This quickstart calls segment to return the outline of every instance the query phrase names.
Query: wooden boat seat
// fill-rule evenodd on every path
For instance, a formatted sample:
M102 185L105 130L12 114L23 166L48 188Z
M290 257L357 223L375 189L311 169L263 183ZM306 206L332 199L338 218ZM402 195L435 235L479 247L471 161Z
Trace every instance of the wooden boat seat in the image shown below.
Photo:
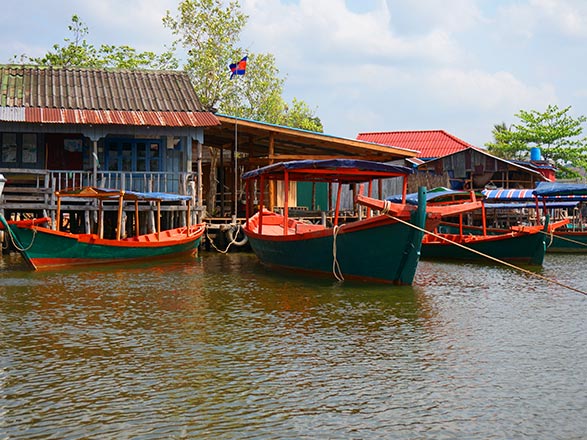
M262 218L263 227L267 225L282 225L283 223L283 217L279 216L267 215Z

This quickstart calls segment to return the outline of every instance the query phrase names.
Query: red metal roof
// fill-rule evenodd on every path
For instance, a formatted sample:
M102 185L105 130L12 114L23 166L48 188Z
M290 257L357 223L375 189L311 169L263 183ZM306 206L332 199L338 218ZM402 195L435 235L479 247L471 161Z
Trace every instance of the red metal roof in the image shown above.
M37 123L80 124L129 125L152 126L193 127L201 127L219 125L219 120L210 112L166 112L132 111L94 110L41 108L24 108L23 119L10 119L14 121Z
M474 146L442 130L426 130L422 131L405 131L383 132L359 133L356 139L364 141L414 150L421 152L417 157L423 159L430 159L440 157L460 151Z

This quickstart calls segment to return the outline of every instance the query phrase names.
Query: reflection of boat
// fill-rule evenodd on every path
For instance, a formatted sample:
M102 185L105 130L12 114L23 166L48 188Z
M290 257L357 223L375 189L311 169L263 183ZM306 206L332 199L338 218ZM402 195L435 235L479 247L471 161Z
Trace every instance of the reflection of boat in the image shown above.
M158 193L142 193L87 187L80 190L57 192L57 218L60 218L61 199L65 197L85 200L97 200L99 205L98 216L99 221L98 234L74 233L51 229L40 224L47 219L8 222L0 215L0 220L5 228L9 228L15 247L20 251L27 262L35 269L60 266L89 265L158 258L196 252L205 228L203 224L189 225L190 212L188 203L188 226L165 230L160 229L160 203L184 200L189 201L190 197ZM155 202L157 206L157 232L139 235L139 202ZM116 238L104 238L102 221L103 213L103 203L117 202ZM134 201L135 211L134 236L122 238L123 222L123 206L125 201Z
M247 185L247 220L244 230L256 255L264 265L304 272L332 275L338 279L357 279L396 284L412 284L418 262L422 233L411 225L423 228L425 220L425 190L421 189L422 208L418 210L401 203L389 208L388 215L372 215L342 224L339 217L341 213L341 197L343 186L366 183L371 190L374 180L403 177L404 193L407 186L407 175L412 171L408 168L369 161L335 159L331 160L309 160L278 163L245 173L243 177ZM336 202L331 225L306 223L290 216L289 195L290 182L327 182L337 186ZM283 181L284 194L283 215L264 209L267 182ZM252 216L252 206L257 194L258 189L260 210Z
M477 260L486 260L488 256L492 258L504 261L535 265L541 265L544 258L546 246L546 235L541 232L545 230L545 225L514 225L505 229L488 228L485 206L481 200L477 200L477 195L472 192L455 191L442 188L438 188L428 192L427 212L437 219L428 222L427 229L430 233L425 235L422 242L422 258L472 261ZM474 225L467 222L465 216L477 219L478 224ZM415 203L414 195L410 195L407 202ZM559 222L554 227L560 226Z

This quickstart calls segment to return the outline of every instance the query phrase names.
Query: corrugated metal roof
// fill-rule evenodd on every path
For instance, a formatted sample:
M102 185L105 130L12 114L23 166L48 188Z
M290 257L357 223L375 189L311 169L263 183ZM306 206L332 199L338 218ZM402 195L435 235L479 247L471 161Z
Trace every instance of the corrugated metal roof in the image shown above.
M156 112L134 111L86 110L82 110L43 108L14 108L0 107L0 121L25 122L34 123L77 124L128 125L157 126L196 127L202 127L218 125L219 121L213 113L205 112Z
M428 159L440 157L460 151L474 146L442 130L427 130L425 131L404 131L382 132L360 133L357 137L358 140L371 142L413 150L420 151L419 158Z
M144 71L12 66L0 66L0 120L40 123L96 124L171 126L211 126L220 124L218 120L212 113L203 110L186 72L168 71Z

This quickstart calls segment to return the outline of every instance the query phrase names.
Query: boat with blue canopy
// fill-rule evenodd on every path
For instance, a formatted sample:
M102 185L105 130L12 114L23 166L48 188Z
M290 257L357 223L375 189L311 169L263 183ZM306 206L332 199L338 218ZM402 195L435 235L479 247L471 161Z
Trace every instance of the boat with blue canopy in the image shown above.
M542 265L546 247L545 225L512 225L506 228L492 228L488 226L486 201L483 194L470 191L457 191L444 188L438 188L428 191L427 210L429 219L426 226L427 232L422 241L421 258L449 260L478 261L492 259L531 265ZM522 192L508 193L509 200L531 197L531 192ZM414 194L408 194L406 198L410 203L415 203ZM386 199L394 203L399 198L396 196ZM553 227L559 227L561 223Z
M190 207L191 197L164 193L147 193L91 187L85 187L80 189L59 191L55 193L57 200L57 221L53 230L49 225L51 218L15 221L8 221L0 215L0 222L8 232L15 248L20 251L27 263L34 269L82 265L91 265L163 258L196 253L205 228L205 224L190 224ZM78 199L91 203L96 201L98 222L96 233L75 233L61 230L61 204L63 199ZM186 225L162 230L160 207L162 202L183 202L187 204ZM152 210L151 204L155 204L156 214L156 228L152 233L140 234L141 226L139 219L139 204L145 202L149 205L143 209ZM105 237L103 218L104 204L113 204L116 208L115 237ZM125 201L134 204L134 235L123 236L123 212Z
M360 184L370 192L380 180L402 178L403 195L407 188L407 176L413 172L410 168L371 161L343 159L324 160L307 160L276 163L243 174L247 193L247 220L243 229L253 250L262 264L269 267L289 270L299 273L332 277L338 280L354 280L407 285L412 284L419 259L420 249L426 217L425 212L425 188L420 189L420 210L404 201L376 215L372 212L351 222L343 222L341 218L341 202L343 191L352 193ZM290 216L290 185L294 182L328 183L332 190L331 196L336 198L335 207L330 216L332 223L312 224ZM275 182L280 182L284 203L282 213L267 209L271 188L275 186Z

